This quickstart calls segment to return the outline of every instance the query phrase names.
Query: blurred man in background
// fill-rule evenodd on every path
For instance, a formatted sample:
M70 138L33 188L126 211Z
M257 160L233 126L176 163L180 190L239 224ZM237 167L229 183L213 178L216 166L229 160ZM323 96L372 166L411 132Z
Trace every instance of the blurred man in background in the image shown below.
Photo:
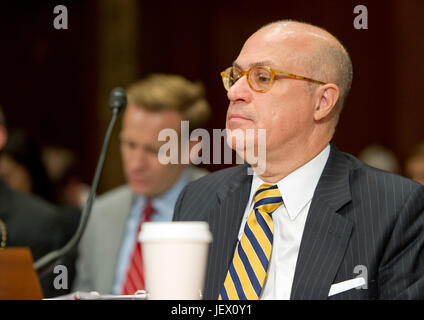
M138 231L144 221L171 221L175 202L181 190L187 183L204 175L207 172L189 165L177 164L162 165L158 158L158 152L163 143L158 140L159 132L164 129L172 129L180 133L181 120L188 120L191 130L204 126L210 116L210 108L205 98L203 85L199 83L193 83L178 75L153 74L130 86L127 91L128 105L123 116L120 138L124 174L128 183L108 192L97 199L85 234L80 244L80 257L77 263L77 277L74 290L85 291L95 290L101 293L132 294L145 287L141 266L141 253L137 238Z
M35 261L51 251L59 249L66 242L66 229L64 221L61 217L56 208L46 201L29 193L12 189L4 180L0 178L0 220L4 223L6 234L6 239L5 244L7 247L20 246L29 247ZM51 297L65 293L67 291L56 290L53 286L54 273L51 273L44 277L40 280L43 291L44 297ZM0 107L0 151L6 145L8 135L6 128L4 115Z
M18 130L9 132L7 142L0 155L0 175L8 185L12 189L28 193L40 198L55 206L55 210L62 220L65 227L63 235L63 241L62 246L71 239L78 227L81 213L79 207L60 201L59 196L60 189L54 184L47 172L45 164L42 155L42 148L36 140L22 130ZM72 284L75 273L75 263L77 252L75 248L64 257L61 264L66 265L68 272L68 289ZM61 295L69 291L58 290L54 295ZM50 289L54 290L53 285Z

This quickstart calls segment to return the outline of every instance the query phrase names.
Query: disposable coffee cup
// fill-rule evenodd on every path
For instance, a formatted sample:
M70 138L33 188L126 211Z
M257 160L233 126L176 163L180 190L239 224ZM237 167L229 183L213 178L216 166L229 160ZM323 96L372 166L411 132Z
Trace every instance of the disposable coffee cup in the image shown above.
M206 266L209 245L212 240L212 235L206 222L147 222L143 224L142 229L139 235L139 241L141 242L147 295L147 299L154 300L196 300L201 299L205 280Z

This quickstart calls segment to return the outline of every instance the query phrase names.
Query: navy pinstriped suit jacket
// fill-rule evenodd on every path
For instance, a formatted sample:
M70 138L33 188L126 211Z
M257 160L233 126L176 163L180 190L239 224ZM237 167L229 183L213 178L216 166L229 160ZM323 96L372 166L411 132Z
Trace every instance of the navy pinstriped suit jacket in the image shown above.
M354 157L341 152L332 144L330 155L313 197L304 229L291 292L291 299L424 299L424 187L412 181L390 173L370 167ZM220 290L232 259L237 242L237 236L250 192L251 176L247 176L247 165L241 165L210 174L188 185L180 195L175 208L174 220L196 221L207 221L213 234L213 241L210 247L204 293L204 299L217 299ZM368 289L353 289L328 297L330 285L354 278L358 275L356 266L365 266L367 271Z

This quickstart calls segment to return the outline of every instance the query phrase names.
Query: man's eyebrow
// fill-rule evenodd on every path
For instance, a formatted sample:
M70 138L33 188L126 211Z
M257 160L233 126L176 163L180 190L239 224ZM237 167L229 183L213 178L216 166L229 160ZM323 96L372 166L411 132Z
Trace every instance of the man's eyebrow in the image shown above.
M240 65L235 61L234 61L232 65L234 67L239 68L237 69L242 69Z
M265 61L260 61L252 63L249 64L249 68L253 67L254 66L264 66L275 67L275 65L272 61L268 60L263 60ZM233 63L233 66L239 68L239 69L243 69L235 60Z

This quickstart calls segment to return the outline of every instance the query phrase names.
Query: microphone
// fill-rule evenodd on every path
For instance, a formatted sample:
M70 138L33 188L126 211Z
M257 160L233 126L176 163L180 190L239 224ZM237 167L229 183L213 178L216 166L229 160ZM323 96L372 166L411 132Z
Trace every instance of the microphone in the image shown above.
M93 182L90 188L89 196L83 209L81 216L79 225L77 230L73 237L70 239L66 245L59 249L51 252L42 257L35 262L34 261L33 267L38 271L48 267L54 262L68 253L77 246L85 230L91 211L101 173L104 163L113 128L120 112L123 111L127 103L126 93L124 89L117 87L110 92L109 105L112 111L112 117L107 130L97 165L94 177Z
M118 112L116 113L120 113L125 107L127 103L126 93L124 89L118 87L116 88L115 88L111 91L109 101L109 105L113 113Z

